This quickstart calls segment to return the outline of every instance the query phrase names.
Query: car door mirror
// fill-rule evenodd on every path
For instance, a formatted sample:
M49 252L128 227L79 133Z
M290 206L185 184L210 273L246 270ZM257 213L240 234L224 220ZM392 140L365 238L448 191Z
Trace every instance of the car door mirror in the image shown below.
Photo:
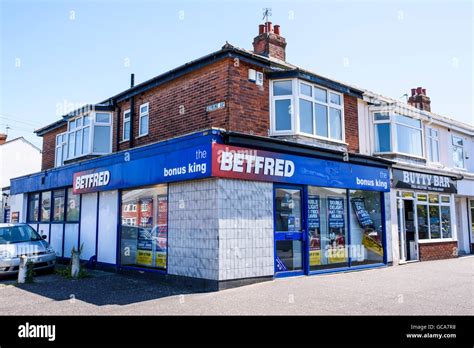
M47 235L42 235L42 237L41 235L42 239L46 240L47 239Z

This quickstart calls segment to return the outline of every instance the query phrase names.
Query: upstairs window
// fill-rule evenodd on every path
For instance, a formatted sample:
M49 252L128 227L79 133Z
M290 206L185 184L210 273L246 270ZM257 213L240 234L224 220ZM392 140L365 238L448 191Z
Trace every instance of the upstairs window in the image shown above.
M59 134L56 136L56 140L55 161L55 166L58 167L63 165L64 161L67 157L67 134L65 133L61 133L63 134Z
M463 139L460 137L452 135L453 157L454 168L464 169L464 152Z
M110 112L92 112L92 113L80 116L68 121L68 131L60 134L56 136L56 143L55 162L56 166L64 165L64 161L82 157L89 155L94 155L107 154L111 152L112 136L112 118Z
M145 104L140 105L139 114L139 136L143 136L148 134L149 122L149 103L145 103Z
M272 116L273 130L275 134L286 134L293 133L339 141L343 141L343 95L337 92L315 85L297 80L281 80L272 82ZM293 118L293 114L297 115L297 119ZM293 128L298 125L297 129Z
M123 114L123 141L126 141L130 139L130 117L131 113L130 110L126 110Z
M423 157L422 126L421 120L413 118L400 114L387 111L374 112L373 116L374 130L374 144L375 152L382 153L389 153L393 152L418 157Z
M394 116L396 135L397 133L397 148L398 152L412 155L416 156L421 157L423 156L422 145L422 133L421 120L411 118L403 115L395 114Z
M375 152L391 152L391 134L390 115L389 113L381 112L374 113L375 141Z
M431 162L439 162L439 141L438 130L437 130L433 128L427 128L427 142L428 156L428 160Z

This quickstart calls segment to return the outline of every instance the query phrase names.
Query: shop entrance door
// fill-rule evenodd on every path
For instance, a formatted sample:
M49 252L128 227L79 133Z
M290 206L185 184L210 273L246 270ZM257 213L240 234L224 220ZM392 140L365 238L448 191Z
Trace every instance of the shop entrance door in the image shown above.
M398 226L399 232L400 254L400 261L414 261L418 260L418 245L417 230L415 222L416 220L416 212L414 208L414 199L398 199Z
M305 260L304 253L304 245L306 238L303 208L304 197L304 191L302 187L294 186L275 186L274 194L275 214L275 275L282 276L299 275L304 274L304 264Z

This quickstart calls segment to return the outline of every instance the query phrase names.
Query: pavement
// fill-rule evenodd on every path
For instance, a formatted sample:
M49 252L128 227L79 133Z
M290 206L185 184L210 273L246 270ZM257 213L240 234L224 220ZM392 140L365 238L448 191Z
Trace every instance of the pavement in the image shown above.
M456 259L413 263L354 272L285 278L217 292L197 293L188 288L166 285L154 279L96 271L91 272L91 277L77 280L71 280L54 274L37 276L34 283L18 285L14 280L0 280L0 315L474 315L474 256L464 256Z

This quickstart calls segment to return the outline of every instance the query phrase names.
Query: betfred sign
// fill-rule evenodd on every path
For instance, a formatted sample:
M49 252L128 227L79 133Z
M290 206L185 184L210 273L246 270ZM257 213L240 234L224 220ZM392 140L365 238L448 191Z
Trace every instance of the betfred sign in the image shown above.
M433 174L394 169L393 171L394 187L403 189L422 190L444 193L457 193L456 183L450 177Z
M262 156L233 151L228 149L221 152L221 159L219 165L219 170L222 172L230 172L252 174L266 176L289 177L293 176L295 169L294 163L290 160Z
M259 181L276 182L345 188L388 192L390 190L388 169L384 168L371 167L348 163L293 155L213 143L212 148L212 176L217 177Z
M111 175L109 170L94 170L90 171L87 171L75 173L73 177L73 191L75 194L92 192L99 191L106 188L110 181Z

